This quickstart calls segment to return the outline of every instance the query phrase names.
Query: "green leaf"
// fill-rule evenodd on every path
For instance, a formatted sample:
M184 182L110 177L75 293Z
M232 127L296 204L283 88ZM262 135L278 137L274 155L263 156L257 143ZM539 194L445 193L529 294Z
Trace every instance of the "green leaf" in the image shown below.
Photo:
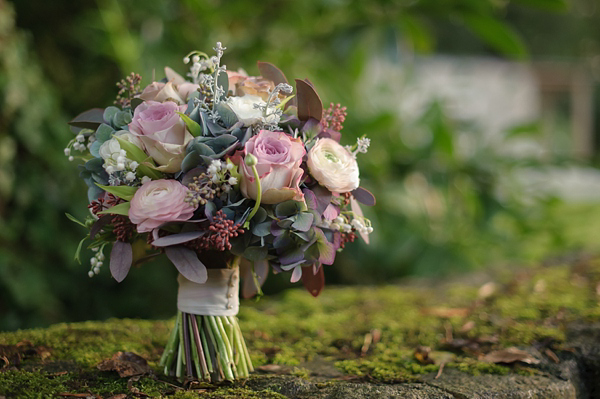
M87 228L87 227L84 223L80 221L72 215L68 213L65 213L66 217L70 220L80 225L85 228Z
M267 248L263 246L259 247L255 246L251 246L246 248L242 256L251 261L259 261L264 260L267 256L268 252Z
M301 208L302 203L294 200L287 200L289 201L282 202L276 205L275 210L275 215L280 218L288 217L297 213Z
M199 124L188 116L181 112L177 112L177 113L182 119L185 123L189 131L194 137L198 137L203 135L203 131L201 125Z
M118 136L114 136L118 141L122 149L126 151L128 158L137 162L138 162L139 166L137 172L142 175L147 176L154 180L162 179L162 174L154 169L155 164L151 157L150 157L141 149L134 144ZM144 165L149 162L150 166Z
M114 206L106 210L97 213L98 215L109 214L113 214L127 216L129 215L130 203L131 202L126 202Z
M85 241L89 236L90 235L87 235L80 241L76 250L74 258L79 264L81 264L80 255L80 253L82 249L83 244Z
M489 45L505 55L521 59L527 58L528 53L524 44L519 34L508 25L495 18L489 16L477 15L472 14L470 15L463 15L462 17L466 26Z
M124 186L107 186L101 185L96 183L97 186L101 188L105 191L127 201L131 201L135 193L138 189L138 187Z

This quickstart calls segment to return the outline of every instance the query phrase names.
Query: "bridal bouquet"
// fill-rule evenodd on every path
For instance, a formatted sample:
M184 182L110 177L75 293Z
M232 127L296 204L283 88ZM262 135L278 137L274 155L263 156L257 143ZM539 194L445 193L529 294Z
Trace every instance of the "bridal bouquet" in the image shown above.
M259 294L270 269L274 273L290 272L291 282L301 281L312 295L317 296L324 286L323 266L333 264L336 253L359 235L367 242L372 229L370 221L363 216L359 204L375 205L375 197L359 185L359 170L355 156L366 151L370 140L364 136L351 146L340 144L346 109L338 104L325 109L310 80L295 80L295 91L279 68L265 62L258 62L259 77L229 70L221 63L224 47L218 42L213 57L195 50L183 59L191 65L187 80L167 66L164 80L153 82L140 91L141 76L132 74L120 82L116 105L84 112L70 122L75 138L68 143L64 153L70 160L81 159L80 175L87 183L90 215L84 222L69 217L90 230L77 249L76 260L86 240L95 254L90 261L90 277L98 274L105 261L104 250L110 245L110 273L119 282L124 279L132 266L164 253L179 272L178 315L160 364L168 375L210 381L230 380L246 377L253 369L237 320L239 283L242 277L242 295L247 298Z

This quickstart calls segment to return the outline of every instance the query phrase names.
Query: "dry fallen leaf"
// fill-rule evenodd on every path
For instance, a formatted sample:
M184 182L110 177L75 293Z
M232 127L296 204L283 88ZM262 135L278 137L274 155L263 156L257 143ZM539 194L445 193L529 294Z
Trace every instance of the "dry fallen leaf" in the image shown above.
M137 354L130 352L122 352L118 351L112 358L103 361L96 367L102 371L117 371L120 377L129 377L151 373L151 369L148 365L146 360Z
M415 358L419 363L424 364L434 364L434 360L429 357L429 355L431 352L431 348L430 348L426 346L419 346L415 349L414 356Z
M422 313L425 314L439 317L444 318L449 318L458 317L463 318L469 315L470 309L468 308L455 308L437 307L428 308L422 309Z
M527 352L514 347L504 349L500 350L491 352L484 356L481 360L485 362L496 363L511 363L520 362L528 364L538 364L539 360L535 358Z
M480 287L478 291L478 298L481 299L486 299L492 296L497 290L497 285L493 282L488 282Z

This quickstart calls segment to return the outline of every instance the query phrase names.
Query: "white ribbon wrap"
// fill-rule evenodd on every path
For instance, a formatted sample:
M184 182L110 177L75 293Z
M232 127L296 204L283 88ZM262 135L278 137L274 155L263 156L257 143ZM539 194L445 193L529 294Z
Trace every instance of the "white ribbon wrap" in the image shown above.
M237 315L239 308L239 268L236 267L231 269L207 269L208 275L207 281L203 284L194 283L180 274L178 278L179 285L177 306L180 311L187 313L198 315L225 316L233 316Z

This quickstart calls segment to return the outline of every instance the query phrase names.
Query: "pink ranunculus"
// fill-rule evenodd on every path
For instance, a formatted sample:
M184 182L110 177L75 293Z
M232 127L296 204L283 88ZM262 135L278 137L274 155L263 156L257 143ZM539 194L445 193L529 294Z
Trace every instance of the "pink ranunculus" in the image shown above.
M132 223L137 224L137 231L140 233L148 232L167 222L188 220L192 217L196 207L185 201L188 190L188 188L175 180L167 180L163 179L150 181L142 185L136 192L130 203L129 217Z
M256 167L260 178L262 195L261 203L274 204L293 199L299 201L303 201L303 194L299 188L299 184L303 174L301 167L302 159L306 153L303 143L299 138L295 139L285 133L263 130L257 135L252 137L246 142L244 150L236 153L232 160L238 167L241 176L240 187L242 193L246 198L257 199L257 188L252 168L245 164L244 157L248 154L254 155L257 159Z
M169 173L174 173L180 170L182 160L185 156L185 147L193 137L187 130L184 122L176 112L184 112L188 106L184 105L178 106L175 102L168 101L163 103L152 101L146 101L135 108L133 119L129 126L129 131L134 135L138 136L143 143L146 151L160 166L158 170Z

